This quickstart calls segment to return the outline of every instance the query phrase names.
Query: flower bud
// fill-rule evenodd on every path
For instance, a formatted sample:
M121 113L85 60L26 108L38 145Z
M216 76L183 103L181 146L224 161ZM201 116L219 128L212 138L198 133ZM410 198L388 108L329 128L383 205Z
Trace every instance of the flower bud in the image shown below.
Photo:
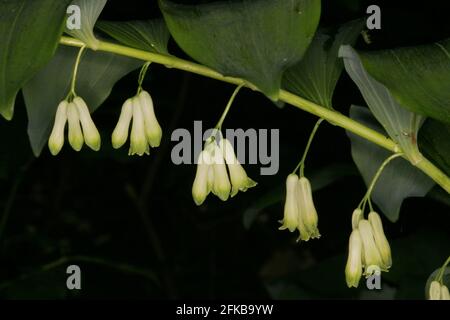
M90 112L86 104L82 98L76 97L73 101L77 108L80 119L81 125L83 130L84 140L85 142L92 150L97 151L100 149L101 143L101 138L99 132L96 127L91 117Z
M318 228L318 216L313 202L311 186L309 181L306 177L301 177L298 182L298 199L299 219L299 223L301 220L306 228L307 233L303 235L301 233L301 239L306 241L312 238L320 238L320 234Z
M215 195L219 197L222 201L226 201L230 195L231 187L225 163L221 149L214 143L214 162L213 166L214 170L214 177L213 190Z
M228 139L221 139L220 143L219 143L221 151L224 155L225 160L229 170L231 183L232 185L231 197L233 197L240 191L246 192L248 188L255 187L257 183L248 177L244 169L238 160L235 154L232 146Z
M139 100L144 119L145 129L147 139L151 147L158 147L160 144L162 136L162 130L158 122L154 112L154 107L152 99L149 93L143 90L139 95Z
M80 124L80 120L78 111L76 106L73 102L68 104L67 109L67 114L69 127L68 132L68 139L70 144L75 151L80 151L83 145L84 141L82 130Z
M348 287L358 287L359 283L362 273L362 241L358 229L354 229L351 234L349 241L349 249L347 262L345 270L346 281Z
M67 109L68 103L64 99L58 106L56 113L54 125L49 139L48 144L51 154L55 156L60 152L64 144L64 132L67 120Z
M282 221L282 226L279 227L279 230L283 230L287 229L291 232L295 231L298 225L298 221L299 217L298 218L297 197L297 190L298 176L295 174L290 174L286 180L286 198L284 206L284 217Z
M363 213L361 209L358 208L354 210L352 216L352 229L354 230L358 228L359 222L362 218L363 220Z
M377 213L372 211L368 214L368 219L372 227L375 243L377 247L381 257L383 264L383 269L389 269L392 264L391 251L389 243L384 233L382 222L380 217Z
M432 281L430 285L429 292L429 300L441 300L441 286L439 282L437 281Z
M211 166L210 161L211 161L211 157L208 151L204 150L200 154L198 158L197 170L192 189L192 193L194 201L198 206L204 202L210 191L210 186L208 182L209 174Z
M128 137L129 129L133 114L133 107L132 98L126 100L122 107L119 119L117 124L112 134L112 142L113 148L118 149L126 143Z
M148 152L148 144L145 132L144 120L141 107L138 98L132 98L133 112L133 120L130 139L130 149L129 154L132 155L138 154L137 155L141 156Z
M383 263L379 252L374 239L372 228L368 220L363 219L359 222L358 229L362 240L365 266L365 275L367 276L371 275L369 267L374 266L381 267Z

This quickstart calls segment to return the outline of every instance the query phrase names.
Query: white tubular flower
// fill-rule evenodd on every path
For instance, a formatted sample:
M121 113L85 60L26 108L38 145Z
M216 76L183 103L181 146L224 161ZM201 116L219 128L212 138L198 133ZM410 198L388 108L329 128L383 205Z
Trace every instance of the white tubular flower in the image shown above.
M430 285L429 292L429 300L441 300L441 284L437 281L432 281Z
M373 270L377 269L381 269L383 265L382 259L375 242L371 225L367 220L364 219L359 222L358 229L362 240L363 246L365 269L364 276L370 276Z
M67 120L67 109L68 103L64 99L58 106L56 113L54 125L49 139L48 144L51 154L55 156L60 152L64 144L64 133Z
M448 287L445 285L441 285L441 291L440 296L441 300L450 300L450 295Z
M219 143L222 154L223 153L229 172L232 186L231 197L233 197L240 191L246 192L248 188L254 187L258 184L248 177L244 169L237 158L235 154L232 146L228 139L221 139L220 143Z
M382 222L380 217L377 213L372 211L368 214L368 219L372 227L374 239L382 260L384 269L389 269L392 264L391 251L389 243L384 233Z
M297 191L298 177L296 174L290 174L286 180L286 198L284 206L284 217L282 221L282 226L279 227L279 230L283 230L287 229L291 232L293 232L297 229L299 216L298 214L297 199L298 195Z
M133 116L133 107L132 98L126 100L122 107L120 116L117 124L112 134L112 142L113 148L118 149L126 143L128 136L130 124Z
M140 103L138 97L132 98L133 114L133 120L130 139L130 144L129 155L133 155L137 154L137 155L141 156L149 152L149 148L146 136L145 129L145 125L142 111Z
M162 130L158 122L154 112L154 107L152 99L149 93L143 90L142 90L138 97L144 119L146 137L151 147L158 147L160 144L162 136Z
M218 144L214 143L214 162L213 166L214 172L214 176L213 191L215 195L219 197L222 201L226 201L229 197L231 189L231 183L230 183L222 151L217 145Z
M358 229L354 229L351 234L349 241L349 249L347 262L345 270L346 281L349 288L353 287L357 288L359 284L360 279L362 275L362 262L363 246L361 237Z
M352 216L352 229L354 230L358 228L359 222L362 218L363 220L363 213L361 209L358 208L354 210Z
M84 139L82 130L80 124L80 119L78 110L75 104L73 102L68 104L67 109L67 114L69 127L68 131L68 139L70 144L75 151L80 151L84 143Z
M82 98L76 97L73 101L78 111L79 117L83 132L84 140L85 142L92 150L97 151L100 149L101 143L101 138L99 132L96 127L91 117L90 112L86 104Z
M298 198L299 222L299 227L302 221L306 229L306 234L300 230L300 239L307 241L311 238L320 238L320 234L318 228L318 216L313 202L311 186L309 181L306 177L301 177L298 181Z
M212 187L212 183L209 178L212 167L212 157L209 151L205 150L200 153L198 159L197 170L192 189L192 194L194 201L198 206L203 203L210 192Z

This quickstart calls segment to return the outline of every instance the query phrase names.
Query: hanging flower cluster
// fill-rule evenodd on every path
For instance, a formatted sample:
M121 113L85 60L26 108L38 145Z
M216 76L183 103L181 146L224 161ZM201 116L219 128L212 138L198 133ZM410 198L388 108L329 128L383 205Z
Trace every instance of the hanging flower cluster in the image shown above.
M391 251L389 243L384 233L381 219L377 212L371 211L368 216L368 219L364 219L362 210L358 208L353 212L352 221L352 226L353 230L350 236L349 243L349 249L347 262L345 270L346 280L348 287L358 287L359 282L362 275L369 276L373 274L379 274L383 271L388 271L392 264Z
M153 102L150 94L146 91L142 90L137 96L126 100L122 107L120 117L112 135L112 145L116 150L125 144L128 138L130 124L132 123L130 138L130 144L129 155L137 155L141 156L145 154L149 154L150 147L154 148L159 146L162 138L162 130L155 115Z
M75 151L80 151L84 143L97 152L100 149L101 141L100 135L90 115L89 109L84 101L81 97L75 97L71 103L65 100L60 103L57 109L54 125L48 142L49 149L52 155L57 155L61 150L64 144L64 136L66 124L68 121L68 137L69 143Z
M304 177L299 177L295 174L290 174L286 180L286 198L284 208L284 218L282 221L282 226L278 229L283 230L287 229L291 232L298 230L300 234L298 240L308 241L309 239L320 238L320 234L318 228L318 216L313 202L311 186L309 180Z
M256 186L257 183L248 177L244 169L235 155L233 148L229 140L223 138L218 130L217 132L219 136L218 140L213 134L206 142L203 151L199 154L197 165L197 170L192 189L192 194L194 201L197 205L201 205L209 194L211 192L224 202L230 197L234 197L240 191L244 192L249 188Z

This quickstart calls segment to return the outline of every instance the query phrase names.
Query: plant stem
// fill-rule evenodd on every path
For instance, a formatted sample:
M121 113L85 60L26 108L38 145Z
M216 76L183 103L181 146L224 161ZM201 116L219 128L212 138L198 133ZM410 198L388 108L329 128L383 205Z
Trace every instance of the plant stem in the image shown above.
M279 95L279 99L284 102L324 119L332 124L343 128L394 153L402 152L399 146L393 141L387 137L336 111L319 105L284 90L280 90ZM242 79L233 77L227 77L205 66L200 65L196 63L184 60L177 57L154 53L132 48L117 44L100 41L98 51L114 53L120 55L164 65L170 68L174 68L236 85L243 85L253 90L258 91L256 87ZM450 178L438 168L428 160L424 159L415 165L443 188L448 193L450 193ZM62 36L60 40L60 44L76 47L82 47L85 45L82 41L69 37Z
M303 177L304 175L304 164L311 145L317 131L320 125L323 121L325 119L320 118L316 123L312 131L308 140L307 144L300 162L298 164L293 173L295 173L300 167L300 177Z
M240 90L244 85L245 84L240 84L234 91L230 99L229 100L225 109L215 128L216 129L220 131L223 123L234 101L237 95Z
M68 97L73 96L71 97L76 97L75 87L76 85L76 80L78 72L79 66L81 59L81 57L86 47L84 44L80 49L77 56L74 68L71 84L71 88Z
M370 199L373 189L386 166L393 160L399 157L400 157L404 155L401 153L395 153L387 158L382 164L377 171L374 176L365 195L362 200L360 206L362 205L361 209L364 213L365 206L367 201ZM372 210L371 202L370 206Z
M151 63L152 62L146 62L141 69L138 80L138 89L137 94L140 94L142 90L142 84L143 82L149 67Z
M440 270L436 279L436 281L439 281L442 285L443 283L443 278L445 270L447 266L450 262L450 256L449 256L441 268L441 270Z

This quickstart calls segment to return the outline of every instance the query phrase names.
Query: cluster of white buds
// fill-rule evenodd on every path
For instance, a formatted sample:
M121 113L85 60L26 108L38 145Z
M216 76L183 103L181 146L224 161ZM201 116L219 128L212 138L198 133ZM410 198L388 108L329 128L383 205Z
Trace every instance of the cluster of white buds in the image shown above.
M117 124L112 135L112 145L116 150L125 144L128 138L129 128L132 120L132 126L131 130L129 155L137 155L141 156L145 154L149 154L150 147L158 147L160 144L162 136L162 130L156 118L152 99L149 93L143 90L136 96L126 100L122 107L121 113Z
M309 239L320 238L320 234L318 228L318 216L313 202L311 186L309 180L304 177L299 177L295 174L291 174L287 177L286 184L286 198L284 208L284 218L281 222L282 226L278 229L283 230L287 229L291 232L298 230L300 233L298 240L308 241Z
M48 143L49 148L52 155L57 155L61 150L64 144L64 136L66 124L68 121L68 139L70 144L75 151L80 151L84 143L97 152L100 149L101 141L100 135L91 117L90 112L84 100L80 97L75 97L72 102L62 101L58 106L52 131Z
M353 212L352 221L352 226L353 230L350 236L349 243L349 250L347 262L345 270L346 280L348 287L358 287L359 282L362 275L369 276L375 273L379 274L383 271L388 271L392 264L391 251L390 246L384 232L380 216L376 212L372 211L368 214L368 219L364 219L362 210L358 208Z
M448 287L438 281L435 280L431 282L429 290L429 300L450 300L450 296Z
M192 188L192 194L194 201L197 205L201 205L209 194L211 192L225 202L230 196L233 197L240 191L244 192L249 188L256 186L257 183L248 177L244 169L238 160L235 154L232 146L229 140L224 139L218 131L220 137L216 139L214 135L209 138L206 142L203 150L198 157L196 176Z

